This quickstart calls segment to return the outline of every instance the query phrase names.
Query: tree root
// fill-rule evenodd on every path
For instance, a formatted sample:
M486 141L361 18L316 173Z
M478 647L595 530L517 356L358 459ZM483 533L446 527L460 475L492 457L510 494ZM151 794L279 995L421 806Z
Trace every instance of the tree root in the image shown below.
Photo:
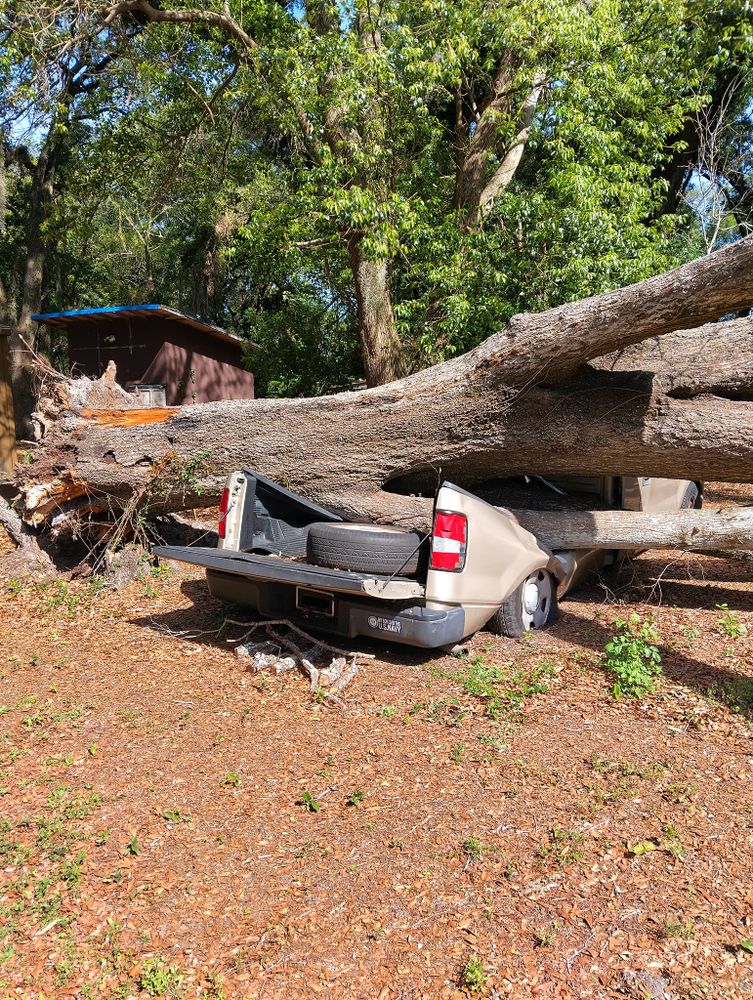
M0 523L26 559L32 564L36 564L41 569L49 570L54 568L52 561L48 555L40 548L35 538L31 535L19 516L5 499L0 496Z

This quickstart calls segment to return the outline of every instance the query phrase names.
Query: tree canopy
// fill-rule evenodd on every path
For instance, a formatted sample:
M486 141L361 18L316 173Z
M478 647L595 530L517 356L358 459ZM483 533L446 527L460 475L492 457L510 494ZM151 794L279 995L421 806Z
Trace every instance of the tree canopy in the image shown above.
M0 0L0 124L4 150L0 205L0 307L29 334L28 317L36 310L139 301L164 301L243 333L262 347L252 362L264 392L280 395L313 394L346 386L362 376L374 384L467 350L498 329L515 313L556 305L661 272L747 232L753 217L751 143L753 17L748 2L633 0L490 2L486 0L386 0L382 2L178 2L59 0L33 6Z

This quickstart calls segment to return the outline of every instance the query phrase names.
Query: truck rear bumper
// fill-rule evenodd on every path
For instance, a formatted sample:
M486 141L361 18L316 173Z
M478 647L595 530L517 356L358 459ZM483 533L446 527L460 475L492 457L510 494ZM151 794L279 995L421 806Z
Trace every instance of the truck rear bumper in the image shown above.
M339 593L319 591L207 569L207 581L210 592L223 601L250 607L266 617L287 619L309 630L324 632L346 638L361 636L381 639L421 648L435 648L458 643L465 636L465 614L461 607L439 610L428 609L420 605L402 606L396 602L372 601ZM324 611L309 606L313 597L324 607Z

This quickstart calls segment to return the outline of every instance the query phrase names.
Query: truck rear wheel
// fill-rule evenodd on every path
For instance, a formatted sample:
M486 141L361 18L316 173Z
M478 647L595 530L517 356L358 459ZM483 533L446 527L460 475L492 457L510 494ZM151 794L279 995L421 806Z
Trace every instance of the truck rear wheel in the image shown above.
M426 552L425 537L417 532L388 526L342 522L330 523L323 522L311 524L308 534L306 559L310 564L332 568L382 575L416 576L426 562Z
M556 584L551 574L545 570L537 570L524 580L505 601L490 620L487 627L492 631L513 638L520 638L532 629L545 627L553 623L558 616Z

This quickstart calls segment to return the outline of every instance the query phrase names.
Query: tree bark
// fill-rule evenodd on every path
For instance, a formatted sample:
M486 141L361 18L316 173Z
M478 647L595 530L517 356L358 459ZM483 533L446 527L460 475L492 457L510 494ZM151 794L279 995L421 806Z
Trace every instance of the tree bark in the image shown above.
M5 144L4 137L0 133L0 238L5 238L7 233L7 184L5 154ZM14 309L9 290L0 274L0 325L7 326L12 325L15 320Z
M34 332L32 316L40 311L46 256L44 229L48 220L54 193L57 151L53 124L48 138L32 171L31 180L30 203L25 228L26 255L20 312L16 327L17 332L34 347Z
M36 163L32 169L29 208L25 225L25 241L26 255L24 265L20 307L18 318L11 331L9 343L10 349L16 431L18 438L32 437L30 416L36 406L36 381L30 356L20 338L33 347L35 338L32 316L40 311L47 253L44 231L49 217L54 193L57 151L53 125Z
M395 324L389 281L389 269L387 261L372 261L364 258L361 236L353 235L348 238L349 261L354 280L357 306L358 337L366 382L369 387L377 386L399 379L403 373L401 347Z
M518 60L510 53L499 69L485 100L474 116L467 118L464 113L463 95L458 91L455 97L455 157L456 163L455 206L469 228L477 227L492 208L495 200L512 182L522 159L539 100L545 88L546 74L541 70L535 71L531 89L522 102L515 127L516 135L507 148L501 151L499 163L489 177L489 164L492 156L500 147L500 120L511 115L515 95L514 78Z
M523 474L640 475L753 482L753 403L708 395L674 398L651 371L599 371L583 362L692 321L704 322L753 300L752 238L663 276L537 315L515 317L507 328L463 356L388 385L316 399L228 401L154 412L149 426L124 426L121 413L71 412L56 422L33 464L22 469L26 517L42 523L71 502L82 510L122 506L135 494L144 496L155 511L186 508L216 501L230 469L251 466L314 501L350 517L427 527L433 492L443 477L469 487L495 477ZM562 368L576 373L567 383L561 375ZM163 470L160 484L154 484L155 470ZM692 333L701 344L706 332ZM190 467L190 476L175 471Z
M676 398L690 398L706 393L732 399L753 400L753 316L705 325L694 329L677 331L662 337L654 337L592 361L592 368L610 371L649 371L655 375L657 384L665 393Z
M475 223L480 223L491 210L496 200L511 184L521 162L530 133L538 103L546 86L546 74L542 71L536 71L532 88L525 99L521 109L515 139L505 151L500 163L484 186L479 196L473 219Z
M683 549L693 551L716 551L720 548L748 551L753 550L753 508L732 510L688 510L655 514L613 510L609 511L583 512L576 511L548 512L515 511L518 521L550 549L580 549L597 548L610 550L653 549Z

